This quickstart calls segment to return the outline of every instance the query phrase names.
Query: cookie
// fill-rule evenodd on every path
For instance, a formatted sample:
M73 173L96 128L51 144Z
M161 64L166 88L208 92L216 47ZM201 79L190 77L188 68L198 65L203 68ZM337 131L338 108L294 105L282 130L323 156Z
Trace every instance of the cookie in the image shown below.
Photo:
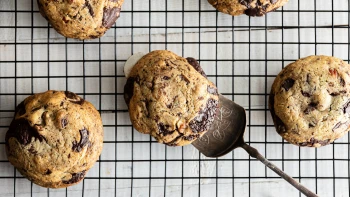
M107 30L112 26L119 17L122 4L124 0L53 0L37 0L41 15L47 19L47 20L56 31L65 37L79 39L81 40L98 38L104 35Z
M5 141L7 157L11 164L15 166L20 173L36 184L44 187L53 188L61 188L70 186L79 182L83 179L88 170L92 167L98 158L102 150L103 144L103 125L99 113L92 104L71 92L52 91L36 94L27 98L16 107L15 116L6 134Z
M200 137L208 131L215 118L218 107L218 94L216 86L205 77L203 71L196 60L192 58L185 59L169 51L161 50L151 52L140 59L132 69L127 80L124 90L124 97L129 109L131 121L136 130L142 133L150 134L159 142L171 146L181 146L189 144Z
M339 59L333 57L323 56L310 56L293 63L284 68L277 76L272 86L269 101L269 106L274 123L277 131L286 141L299 146L318 147L326 145L341 137L348 132L350 125L350 65Z
M245 14L249 16L262 16L269 12L274 11L288 2L288 0L208 0L209 3L219 11L234 16Z

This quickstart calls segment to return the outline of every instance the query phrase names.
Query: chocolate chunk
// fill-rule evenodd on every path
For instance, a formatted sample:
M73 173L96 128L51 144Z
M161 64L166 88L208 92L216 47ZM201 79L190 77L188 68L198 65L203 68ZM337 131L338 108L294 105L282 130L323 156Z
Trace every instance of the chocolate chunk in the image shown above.
M267 13L267 9L269 6L269 4L267 4L263 5L263 4L260 0L256 0L255 6L253 6L250 4L254 1L252 0L239 0L239 3L247 8L245 11L245 14L249 16L262 16Z
M334 92L329 95L333 96L337 96L341 94L338 92Z
M239 0L239 3L243 5L248 8L251 8L251 5L250 4L254 1L252 0Z
M348 113L349 115L350 111L350 100L348 100L343 106L343 110L344 114Z
M164 75L163 80L169 80L171 78L167 76L165 76Z
M323 146L328 144L330 143L330 139L326 140L318 140L312 137L310 140L311 141L299 143L299 146L306 146L313 147L315 143L316 144L319 144Z
M7 145L10 138L13 137L17 139L22 145L28 145L31 141L33 137L41 142L46 139L43 136L38 133L39 132L29 125L28 121L22 118L21 119L17 119L12 121L10 125L9 129L6 134L5 140Z
M67 98L77 100L78 98L78 96L74 93L69 91L65 91L65 95Z
M92 7L88 0L85 0L85 5L88 9L89 10L89 14L93 17L94 17L94 12Z
M136 82L136 78L132 77L129 77L127 80L127 81L124 87L124 99L127 105L129 105L130 101L133 96L134 88L134 83Z
M332 131L334 132L334 131L342 126L342 124L343 123L339 122L333 127Z
M283 83L282 86L286 91L287 91L294 86L295 80L291 78L286 79Z
M15 114L18 114L20 116L24 115L26 113L25 104L24 106L24 101L22 102L17 106L15 110Z
M340 85L343 87L345 87L345 80L344 79L340 77Z
M218 88L209 86L208 85L207 90L209 94L218 95L217 89Z
M68 122L69 121L65 118L62 118L61 121L61 128L63 129L67 126Z
M46 114L49 112L45 111L41 116L43 126L47 125L46 124Z
M72 178L69 180L62 180L62 183L67 184L71 184L76 183L83 179L86 173L85 169L84 171L78 173L74 173L72 174Z
M318 104L317 102L312 102L308 105L311 107L312 107L316 108Z
M244 12L246 15L255 17L256 16L264 16L266 13L266 6L264 6L260 8L259 7L251 8L244 11L246 12Z
M301 94L305 97L311 97L311 94L307 92L303 91L301 91Z
M275 125L276 129L279 134L284 133L287 131L286 127L282 120L276 115L274 108L274 94L272 93L270 93L269 100L269 106L272 118Z
M309 114L316 109L316 108L318 104L318 103L311 102L309 105L304 111L305 114Z
M45 173L47 175L53 174L52 173L52 172L49 168Z
M156 123L157 122L158 122L160 118L157 114L154 119Z
M342 91L330 93L331 96L338 96L338 95L347 93L347 91L343 90Z
M191 66L196 70L203 76L207 78L207 77L205 73L196 59L189 57L187 58L186 59Z
M113 26L113 25L119 17L120 15L120 8L114 7L116 8L104 8L102 23L104 27L109 28Z
M173 131L169 130L169 127L171 126L167 125L162 124L164 123L159 123L158 125L158 129L160 134L164 134L162 135L165 136L173 133L175 130L171 130Z
M69 91L65 91L65 94L68 99L72 99L70 100L69 101L76 104L81 105L84 103L84 99L81 98L77 95L76 94Z
M213 99L209 99L205 107L199 111L198 115L189 123L189 125L192 131L196 133L207 131L210 127L214 120L217 112L218 106L218 101Z
M309 124L309 128L312 128L316 126L318 124L315 122L311 121Z
M80 134L81 138L80 136L80 140L79 142L75 141L74 140L72 148L74 150L72 151L79 152L89 143L89 132L88 130L84 128L85 129L79 130Z
M199 138L200 136L200 134L192 134L194 135L184 136L183 135L183 139L189 141L191 141Z

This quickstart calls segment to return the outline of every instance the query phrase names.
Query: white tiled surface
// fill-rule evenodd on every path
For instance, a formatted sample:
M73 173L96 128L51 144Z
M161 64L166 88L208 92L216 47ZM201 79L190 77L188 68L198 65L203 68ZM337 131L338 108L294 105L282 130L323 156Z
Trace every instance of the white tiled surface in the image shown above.
M284 8L260 18L251 18L243 16L233 18L217 12L204 0L125 0L121 17L116 24L103 38L84 42L64 38L55 32L40 15L35 0L0 0L0 180L0 196L119 196L289 196L300 196L297 191L271 171L239 149L217 160L206 158L191 146L172 148L150 141L150 137L132 130L122 95L125 80L122 70L126 59L135 52L147 52L157 49L169 49L182 56L191 56L198 59L211 80L217 84L221 92L233 99L248 110L249 124L245 138L265 156L294 177L301 178L301 182L321 196L349 196L349 136L347 135L333 144L319 149L301 148L284 143L274 130L270 116L266 106L268 92L275 76L284 66L301 57L316 54L334 55L345 60L349 60L349 2L345 0L318 0L310 1L291 0ZM7 161L4 149L4 136L12 117L15 105L30 94L47 90L48 89L60 89L73 91L83 96L101 110L105 128L105 144L101 159L88 174L84 182L68 189L52 190L45 189L32 184L21 176Z

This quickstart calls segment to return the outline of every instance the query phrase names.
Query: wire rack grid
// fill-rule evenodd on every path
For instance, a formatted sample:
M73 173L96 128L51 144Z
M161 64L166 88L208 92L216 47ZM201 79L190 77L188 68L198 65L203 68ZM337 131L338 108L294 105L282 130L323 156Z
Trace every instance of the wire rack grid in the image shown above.
M150 136L141 134L133 129L129 120L127 108L123 100L123 87L126 80L123 74L123 65L129 56L137 52L147 52L158 49L167 49L185 57L197 58L211 80L216 83L221 93L246 108L248 119L247 131L245 137L246 141L256 148L267 158L309 188L322 196L350 196L349 167L349 139L348 135L325 147L317 149L297 147L284 142L275 130L267 106L269 92L273 79L283 67L299 58L316 54L333 55L348 61L350 49L349 13L350 5L349 0L291 0L282 8L264 17L256 18L245 16L233 17L218 12L211 7L206 0L125 0L120 18L104 37L94 40L80 41L64 38L55 32L40 14L35 0L0 0L0 197L15 196L162 196L303 196L299 192L256 160L251 158L242 150L238 149L220 158L214 159L203 156L193 146L177 147L167 147L154 141ZM104 149L100 158L82 183L65 189L45 189L33 184L19 174L8 162L4 148L4 137L14 112L15 106L29 95L50 89L69 90L77 93L93 103L101 113L105 128Z

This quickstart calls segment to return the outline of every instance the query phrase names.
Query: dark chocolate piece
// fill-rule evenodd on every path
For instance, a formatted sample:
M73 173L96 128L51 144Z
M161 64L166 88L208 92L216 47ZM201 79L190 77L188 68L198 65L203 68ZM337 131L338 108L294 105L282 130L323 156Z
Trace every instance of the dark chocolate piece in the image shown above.
M206 74L205 73L196 59L189 57L187 58L186 59L191 66L198 72L203 76L207 78Z
M343 87L345 87L345 80L344 79L340 77L340 85Z
M93 9L91 5L88 0L85 0L85 5L88 9L89 10L89 14L93 17L95 16L94 13Z
M67 98L77 100L79 99L77 95L74 93L69 91L65 91L65 94Z
M184 136L183 135L183 139L189 141L191 141L199 138L200 136L200 134L192 134L194 135Z
M61 128L63 129L67 126L68 122L69 121L65 118L62 118L61 121Z
M49 168L45 173L46 175L50 175L52 172Z
M80 140L79 142L75 141L74 140L72 148L74 150L72 151L79 152L89 143L89 131L85 128L81 130L79 130L80 134L81 138L80 136Z
M72 178L69 180L63 180L61 181L65 184L71 184L76 183L83 179L86 173L85 169L84 171L78 173L74 173L72 174Z
M158 125L158 129L160 134L163 134L163 136L169 135L173 133L175 130L169 130L169 125L164 125L163 123L159 123Z
M332 131L334 132L334 131L342 126L342 124L343 123L339 122L333 127Z
M20 116L24 115L26 112L24 102L23 100L16 108L15 110L15 114L18 114Z
M313 147L315 143L316 144L321 144L322 146L326 145L330 143L330 139L326 140L318 140L312 137L310 140L311 141L299 143L299 146L306 146Z
M22 118L21 119L13 120L10 125L9 130L7 131L5 139L7 145L9 140L12 137L16 138L22 145L28 145L31 141L33 137L41 142L45 139L43 136L38 133L38 131L29 125L28 121Z
M303 91L301 91L301 94L305 97L311 97L311 94L307 92Z
M206 106L202 109L200 111L198 114L189 124L190 127L193 132L198 133L206 131L209 129L215 118L217 112L218 106L218 101L213 99L209 99L207 102Z
M349 115L350 111L350 100L348 100L343 106L343 110L344 114L348 113Z
M287 91L294 86L295 80L291 78L286 79L283 83L282 86L282 88L283 88Z
M127 105L129 105L130 101L133 96L134 86L135 81L136 83L136 78L132 77L129 77L127 80L127 81L124 87L124 99Z
M76 104L81 105L85 102L85 100L81 98L77 95L74 93L69 91L65 91L65 94L68 99L72 99L70 100L69 101Z
M115 7L117 8L104 8L102 23L104 27L109 28L113 26L113 25L119 17L120 15L120 10L122 9Z

